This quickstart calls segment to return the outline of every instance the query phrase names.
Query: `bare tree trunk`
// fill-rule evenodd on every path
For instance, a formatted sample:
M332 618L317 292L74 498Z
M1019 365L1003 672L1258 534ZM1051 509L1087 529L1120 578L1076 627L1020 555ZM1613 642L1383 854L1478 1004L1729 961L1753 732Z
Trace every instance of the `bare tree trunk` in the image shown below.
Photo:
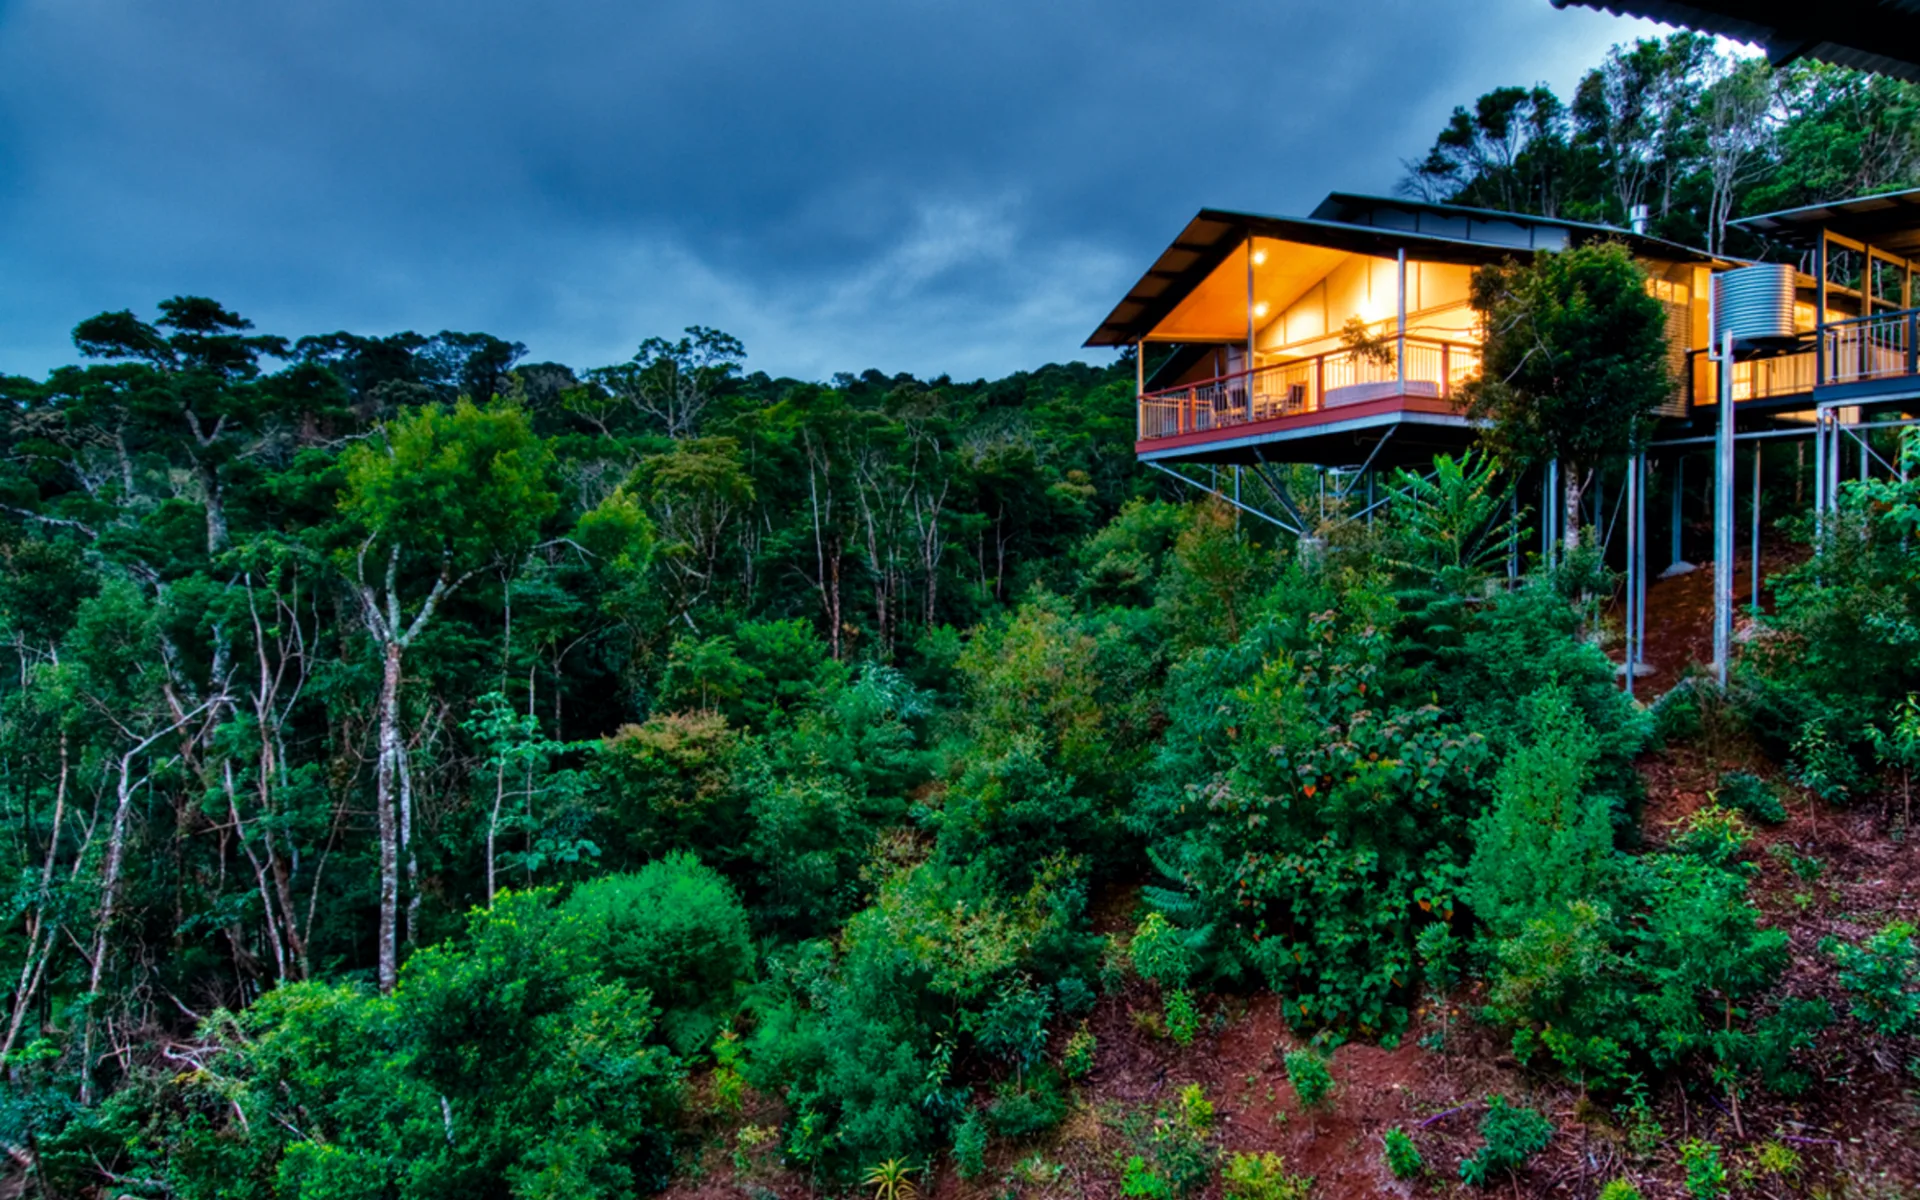
M1581 502L1583 491L1579 470L1571 462L1565 464L1564 483L1564 549L1570 553L1578 549L1581 542L1580 524L1581 520Z
M12 1050L38 987L48 957L51 953L53 938L46 928L46 908L51 878L57 855L62 830L69 773L69 746L67 733L62 732L59 745L59 770L56 782L56 800L52 826L38 891L37 904L28 914L27 923L28 940L21 976L4 1042L0 1044L0 1062L4 1062ZM48 934L43 947L39 941L43 931Z
M417 920L421 897L419 885L417 855L412 844L413 800L410 753L403 743L398 754L400 849L406 861L407 900L402 937L408 946L416 944Z
M383 993L391 993L397 980L398 838L395 795L400 753L398 705L402 649L399 643L388 639L383 646L384 662L382 689L380 694L376 786L376 810L379 844L379 875L378 984Z
M204 702L192 712L178 715L170 726L150 735L124 752L119 758L116 789L116 807L109 829L109 840L101 878L101 899L96 918L90 965L87 1014L83 1041L81 1091L82 1103L90 1103L92 1098L90 1076L92 1038L95 1018L93 1010L99 996L108 958L109 934L115 911L119 880L124 864L126 837L133 787L131 771L134 760L160 739L178 730L212 702Z

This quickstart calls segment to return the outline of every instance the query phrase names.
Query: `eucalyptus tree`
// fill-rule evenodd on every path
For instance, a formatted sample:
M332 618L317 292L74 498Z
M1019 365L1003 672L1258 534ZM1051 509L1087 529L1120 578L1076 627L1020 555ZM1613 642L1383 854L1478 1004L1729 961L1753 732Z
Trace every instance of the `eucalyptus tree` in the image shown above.
M379 904L378 979L383 990L391 990L396 979L400 856L411 844L412 778L402 743L401 685L404 654L417 642L445 601L482 571L503 559L524 554L536 543L541 523L555 511L559 501L551 481L551 453L519 407L502 403L482 407L465 398L449 409L429 405L406 413L348 451L343 460L345 481L340 510L360 530L357 544L340 555L367 634L382 656L376 760L376 817L379 845Z

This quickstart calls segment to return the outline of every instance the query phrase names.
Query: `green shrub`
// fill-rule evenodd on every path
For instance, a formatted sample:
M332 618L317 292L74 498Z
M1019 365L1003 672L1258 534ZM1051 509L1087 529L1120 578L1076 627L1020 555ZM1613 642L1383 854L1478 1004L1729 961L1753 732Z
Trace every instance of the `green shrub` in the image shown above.
M956 1128L954 1139L954 1154L957 1171L961 1178L970 1180L979 1177L985 1170L985 1154L988 1143L987 1123L982 1113L976 1109L969 1111Z
M996 1098L988 1110L988 1120L995 1134L1012 1139L1026 1138L1053 1128L1066 1116L1068 1098L1057 1074L1049 1068L1027 1073L1024 1081L1008 1080L996 1089Z
M1699 736L1703 728L1701 707L1692 680L1688 679L1670 689L1648 706L1653 725L1653 736L1661 745L1671 746L1688 742Z
M1396 1126L1387 1130L1383 1138L1384 1159L1389 1170L1395 1178L1403 1181L1418 1177L1425 1168L1422 1155L1410 1136L1402 1129Z
M461 1200L489 1189L529 1196L618 1197L659 1190L670 1175L672 1139L682 1097L680 1063L655 1040L652 1007L644 991L605 973L594 933L553 904L553 892L500 893L491 909L472 912L463 934L413 952L391 997L311 982L272 989L241 1014L216 1013L203 1026L203 1036L222 1047L219 1075L183 1074L157 1115L163 1126L140 1135L169 1143L166 1193L196 1200L230 1196L282 1197L389 1195L405 1200Z
M1800 879L1810 881L1817 880L1824 872L1825 864L1816 857L1801 854L1784 841L1771 843L1766 850L1769 855L1785 863L1789 870Z
M1529 1108L1509 1106L1502 1096L1496 1094L1488 1098L1488 1110L1479 1124L1484 1144L1477 1154L1460 1164L1461 1178L1469 1183L1487 1187L1499 1173L1517 1171L1534 1155L1545 1148L1551 1139L1553 1126L1542 1114Z
M1263 1151L1259 1153L1233 1153L1222 1172L1222 1194L1225 1200L1309 1200L1313 1181L1310 1177L1288 1173L1283 1155Z
M1123 1162L1122 1188L1125 1195L1161 1200L1187 1196L1204 1186L1214 1173L1218 1155L1210 1139L1213 1107L1197 1084L1183 1088L1173 1106L1158 1108L1143 1126L1138 1113L1123 1123L1123 1130L1133 1145L1134 1153Z
M1190 992L1184 988L1174 988L1165 995L1166 1023L1169 1037L1176 1043L1183 1046L1191 1044L1199 1026L1199 1015Z
M1738 812L1709 802L1676 822L1670 848L1677 853L1691 855L1716 867L1732 867L1753 836Z
M1136 1154L1126 1157L1122 1168L1121 1189L1122 1195L1133 1200L1169 1200L1176 1193L1166 1176L1150 1167L1144 1156Z
M1762 824L1772 826L1785 823L1788 814L1775 788L1768 782L1749 773L1736 771L1722 774L1715 794L1716 802Z
M1853 996L1852 1015L1879 1033L1895 1036L1920 1028L1920 945L1915 942L1915 925L1896 920L1857 946L1828 939L1822 946L1837 960L1841 985Z
M1694 1200L1719 1200L1727 1194L1728 1173L1717 1145L1692 1138L1680 1146L1681 1159L1686 1173L1685 1183L1689 1194Z
M1178 1097L1178 1114L1180 1122L1184 1127L1203 1135L1211 1131L1215 1114L1214 1106L1206 1096L1201 1085L1196 1082L1182 1087Z
M1484 739L1449 721L1428 690L1400 697L1394 603L1375 583L1321 578L1293 568L1281 580L1236 642L1190 654L1175 670L1165 699L1170 728L1129 819L1144 837L1161 882L1146 889L1145 900L1179 935L1194 959L1193 978L1257 979L1285 998L1287 1020L1298 1028L1334 1027L1369 1036L1399 1033L1407 1019L1415 932L1428 918L1408 900L1448 910L1467 818L1479 802L1474 775L1485 757Z
M576 887L562 910L580 921L602 959L607 975L647 991L660 1011L662 1037L682 1056L702 1050L732 1013L736 993L750 976L754 956L745 908L723 878L688 852L675 852L629 875L608 875Z
M1641 1192L1626 1179L1615 1179L1604 1185L1597 1195L1596 1200L1642 1200Z
M1094 1066L1097 1048L1097 1040L1083 1021L1067 1041L1062 1053L1062 1070L1069 1079L1080 1079L1085 1077Z
M1333 1081L1325 1060L1317 1053L1305 1049L1288 1052L1284 1058L1284 1069L1303 1109L1312 1110L1320 1108L1328 1099L1333 1089Z
M1495 776L1493 800L1486 813L1472 823L1473 850L1462 895L1496 934L1510 937L1536 916L1559 909L1568 901L1604 894L1615 864L1611 808L1606 799L1589 791L1601 744L1567 690L1556 685L1528 698L1529 724L1525 741L1510 753Z
M1036 1063L1044 1051L1047 1039L1047 1022L1051 1014L1051 998L1046 990L1035 988L1025 979L1011 979L1004 983L993 1000L978 1014L968 1013L963 1024L973 1032L977 1044L987 1052L1024 1068Z
M1163 913L1151 911L1136 928L1128 945L1128 951L1135 970L1143 977L1175 990L1184 987L1194 974L1197 959L1183 933L1171 925Z

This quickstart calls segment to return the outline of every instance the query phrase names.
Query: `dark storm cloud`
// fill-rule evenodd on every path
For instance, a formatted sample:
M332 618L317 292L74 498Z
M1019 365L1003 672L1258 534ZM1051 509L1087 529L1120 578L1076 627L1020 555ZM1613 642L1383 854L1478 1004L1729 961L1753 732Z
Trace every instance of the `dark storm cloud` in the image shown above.
M1387 190L1455 104L1499 83L1569 82L1609 44L1649 28L1531 0L1358 0L1347 4L875 0L659 3L284 3L127 0L0 0L0 370L36 373L72 357L65 333L83 315L190 291L217 296L274 332L475 328L527 341L534 356L589 366L625 357L641 337L703 322L740 334L759 368L814 377L866 366L974 376L1066 357L1167 238L1202 204L1302 212L1329 189Z

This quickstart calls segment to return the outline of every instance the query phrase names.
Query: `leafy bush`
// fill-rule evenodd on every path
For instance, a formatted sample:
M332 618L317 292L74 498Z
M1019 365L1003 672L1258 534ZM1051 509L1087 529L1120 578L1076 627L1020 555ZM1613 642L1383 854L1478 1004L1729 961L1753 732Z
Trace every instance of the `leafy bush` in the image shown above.
M1135 969L1141 976L1171 988L1182 988L1193 976L1198 959L1184 934L1173 926L1161 912L1150 912L1137 926L1128 945L1128 950Z
M788 1095L787 1156L842 1181L883 1156L926 1156L955 1136L951 1127L965 1116L969 1088L951 1078L958 1034L978 1036L986 1011L998 1005L1002 1019L992 1023L999 1053L1027 1054L1034 1028L1028 1021L1054 980L1089 969L1096 940L1083 932L1084 894L1072 864L1058 860L1039 866L1033 889L1005 898L977 872L927 862L888 879L872 905L852 918L838 946L814 941L775 958L755 1007L760 1019L751 1038L747 1069L755 1087ZM986 1118L996 1130L1024 1135L1058 1122L1067 1102L1057 1072L1042 1066L1009 1083Z
M1121 1183L1121 1194L1131 1200L1169 1200L1175 1193L1170 1181L1161 1173L1150 1167L1144 1155L1135 1154L1127 1157L1123 1163Z
M1412 943L1422 908L1449 907L1458 845L1473 801L1472 781L1485 752L1480 738L1450 725L1425 701L1400 706L1384 691L1392 674L1391 600L1361 585L1331 592L1313 580L1289 575L1269 600L1270 610L1234 645L1199 652L1176 671L1169 706L1178 733L1164 738L1136 825L1156 838L1150 856L1166 881L1145 894L1196 956L1195 975L1240 978L1254 972L1286 1000L1288 1020L1303 1026L1351 1026L1362 1034L1391 1033L1404 1026L1411 991Z
M1168 1035L1177 1045L1190 1045L1198 1031L1199 1015L1191 993L1183 988L1177 988L1165 994L1165 1012Z
M1715 795L1717 802L1763 825L1779 825L1787 820L1787 812L1778 794L1771 784L1749 773L1736 771L1722 774Z
M1916 944L1914 924L1895 920L1857 946L1828 939L1822 947L1837 960L1841 985L1853 996L1852 1015L1877 1032L1892 1036L1920 1029L1920 944Z
M1403 1181L1418 1177L1424 1169L1424 1162L1420 1152L1410 1136L1402 1129L1396 1126L1387 1130L1383 1137L1383 1149L1385 1162L1389 1170L1395 1178Z
M1333 1080L1323 1057L1312 1050L1289 1051L1284 1058L1284 1069L1303 1109L1314 1110L1323 1106L1329 1098L1333 1089Z
M745 841L746 798L734 784L741 746L739 737L716 713L659 714L639 725L628 725L603 741L594 765L606 794L610 820L622 832L629 861L640 862L677 849L720 858Z
M1736 860L1751 841L1752 835L1739 814L1728 808L1710 803L1698 808L1676 823L1670 846L1676 852L1693 856L1716 867L1733 869Z
M1123 1194L1161 1200L1187 1196L1204 1186L1214 1174L1217 1154L1210 1138L1213 1109L1197 1084L1183 1088L1174 1106L1158 1108L1143 1127L1137 1114L1122 1125L1135 1151L1123 1161Z
M172 1139L171 1193L194 1199L236 1195L297 1197L384 1194L408 1200L447 1200L497 1192L503 1183L524 1196L620 1197L664 1186L670 1166L671 1132L681 1096L679 1063L654 1042L653 1009L645 992L602 970L597 935L555 905L551 892L506 893L470 916L465 936L414 953L390 998L308 982L276 988L239 1016L210 1016L202 1034L223 1047L221 1076L199 1073L179 1077Z
M1062 1056L1062 1070L1069 1079L1080 1079L1090 1073L1096 1061L1097 1040L1083 1021L1066 1042Z
M1488 1098L1488 1110L1479 1124L1484 1145L1472 1158L1461 1161L1460 1172L1463 1181L1486 1187L1498 1173L1516 1171L1550 1142L1553 1130L1551 1123L1538 1112L1529 1108L1509 1106L1503 1096L1496 1094Z
M1689 1195L1695 1200L1719 1200L1727 1194L1728 1173L1722 1159L1718 1145L1691 1138L1680 1145L1681 1160L1686 1173L1685 1182Z
M1841 489L1838 510L1825 519L1811 559L1775 579L1776 613L1769 621L1777 636L1755 640L1743 657L1742 672L1751 723L1776 751L1790 751L1798 781L1832 803L1861 794L1869 781L1864 769L1895 730L1901 701L1920 686L1920 563L1911 551L1920 499L1920 442L1902 430L1900 455L1906 477L1846 483Z
M995 1134L1012 1139L1022 1139L1051 1129L1065 1117L1069 1101L1058 1074L1049 1068L1028 1073L1023 1080L1007 1080L996 1089L996 1098L987 1111L988 1120Z
M985 1170L985 1154L988 1143L987 1121L978 1109L969 1111L965 1118L957 1125L954 1137L954 1154L957 1171L961 1178L970 1180L979 1177Z
M1642 1193L1626 1179L1615 1179L1605 1184L1598 1193L1596 1200L1642 1200Z
M994 998L976 1013L967 1013L965 1024L982 1050L1008 1061L1023 1069L1038 1061L1045 1048L1047 1037L1047 1022L1051 1014L1051 998L1048 991L1034 987L1029 980L1016 977L1003 982Z
M1221 1191L1226 1200L1310 1200L1312 1178L1287 1172L1285 1158L1277 1153L1263 1152L1259 1153L1233 1153L1222 1171Z
M580 921L608 975L647 992L661 1011L660 1031L667 1043L683 1056L701 1051L732 1012L737 991L749 979L754 957L746 913L727 881L688 852L674 852L630 875L607 875L576 887L562 910Z
M1606 894L1615 864L1610 807L1604 799L1589 794L1588 787L1600 749L1598 740L1566 690L1555 686L1529 699L1531 727L1526 741L1509 754L1494 778L1494 799L1486 814L1473 823L1474 848L1462 894L1496 935L1511 936L1529 921L1574 899Z

